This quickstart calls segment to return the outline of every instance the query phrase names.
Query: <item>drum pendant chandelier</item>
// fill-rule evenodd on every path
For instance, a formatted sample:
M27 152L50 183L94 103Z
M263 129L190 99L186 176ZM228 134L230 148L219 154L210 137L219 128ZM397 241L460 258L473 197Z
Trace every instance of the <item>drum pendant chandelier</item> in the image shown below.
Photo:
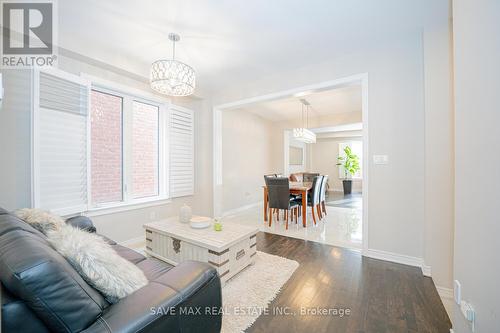
M309 113L310 103L304 99L300 99L302 111L301 113L302 117L302 127L294 128L293 131L293 138L298 141L305 142L303 143L309 144L316 143L316 134L308 129L308 125ZM304 121L304 109L306 116Z
M193 68L182 62L175 60L175 43L180 40L180 35L171 32L167 37L173 42L173 55L171 60L158 60L154 62L151 67L150 82L151 88L159 93L171 96L187 96L193 94L195 87L195 72Z

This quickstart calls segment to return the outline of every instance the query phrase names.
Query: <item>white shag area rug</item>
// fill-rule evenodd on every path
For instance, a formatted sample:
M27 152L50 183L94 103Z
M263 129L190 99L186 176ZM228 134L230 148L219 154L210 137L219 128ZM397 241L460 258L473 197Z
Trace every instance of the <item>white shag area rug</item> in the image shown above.
M250 327L268 305L277 295L283 286L292 275L299 265L296 261L258 251L257 250L255 264L248 267L228 281L222 289L223 314L222 327L222 333L239 333Z

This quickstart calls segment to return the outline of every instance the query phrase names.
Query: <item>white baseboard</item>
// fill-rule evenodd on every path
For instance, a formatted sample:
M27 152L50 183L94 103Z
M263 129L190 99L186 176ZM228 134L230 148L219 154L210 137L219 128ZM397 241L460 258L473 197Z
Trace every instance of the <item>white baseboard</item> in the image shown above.
M258 206L263 204L263 201L259 201L259 202L254 203L239 207L222 213L222 217L226 217L232 215L234 215L241 212Z
M454 298L454 293L453 289L444 287L436 286L436 289L441 299L448 300L453 300Z
M423 259L421 258L404 255L399 254L386 251L379 250L373 249L369 249L364 251L363 255L371 258L383 260L407 265L421 268L422 272L425 276L430 276L431 267L425 265Z

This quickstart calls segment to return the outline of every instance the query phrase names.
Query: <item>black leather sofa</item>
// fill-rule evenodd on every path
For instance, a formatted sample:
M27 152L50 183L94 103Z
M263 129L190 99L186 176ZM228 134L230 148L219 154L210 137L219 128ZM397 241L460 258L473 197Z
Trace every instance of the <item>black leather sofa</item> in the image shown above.
M44 235L21 220L0 208L0 274L2 298L2 332L174 332L219 332L221 327L221 315L218 310L221 306L221 289L220 280L215 270L207 264L193 261L182 263L174 267L161 261L151 258L147 258L136 252L108 240L115 250L122 256L142 269L149 280L149 284L115 304L109 304L101 294L86 283L67 261L49 245ZM93 226L86 225L80 226L81 221L73 220L72 224L92 231Z

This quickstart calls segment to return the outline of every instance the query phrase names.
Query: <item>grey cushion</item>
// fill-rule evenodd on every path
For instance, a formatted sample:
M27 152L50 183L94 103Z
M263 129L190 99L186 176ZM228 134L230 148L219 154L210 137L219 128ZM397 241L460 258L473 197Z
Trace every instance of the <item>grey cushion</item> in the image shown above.
M170 270L173 266L167 263L154 258L149 258L144 260L137 264L137 265L145 274L148 280L152 281L157 279L164 274Z

